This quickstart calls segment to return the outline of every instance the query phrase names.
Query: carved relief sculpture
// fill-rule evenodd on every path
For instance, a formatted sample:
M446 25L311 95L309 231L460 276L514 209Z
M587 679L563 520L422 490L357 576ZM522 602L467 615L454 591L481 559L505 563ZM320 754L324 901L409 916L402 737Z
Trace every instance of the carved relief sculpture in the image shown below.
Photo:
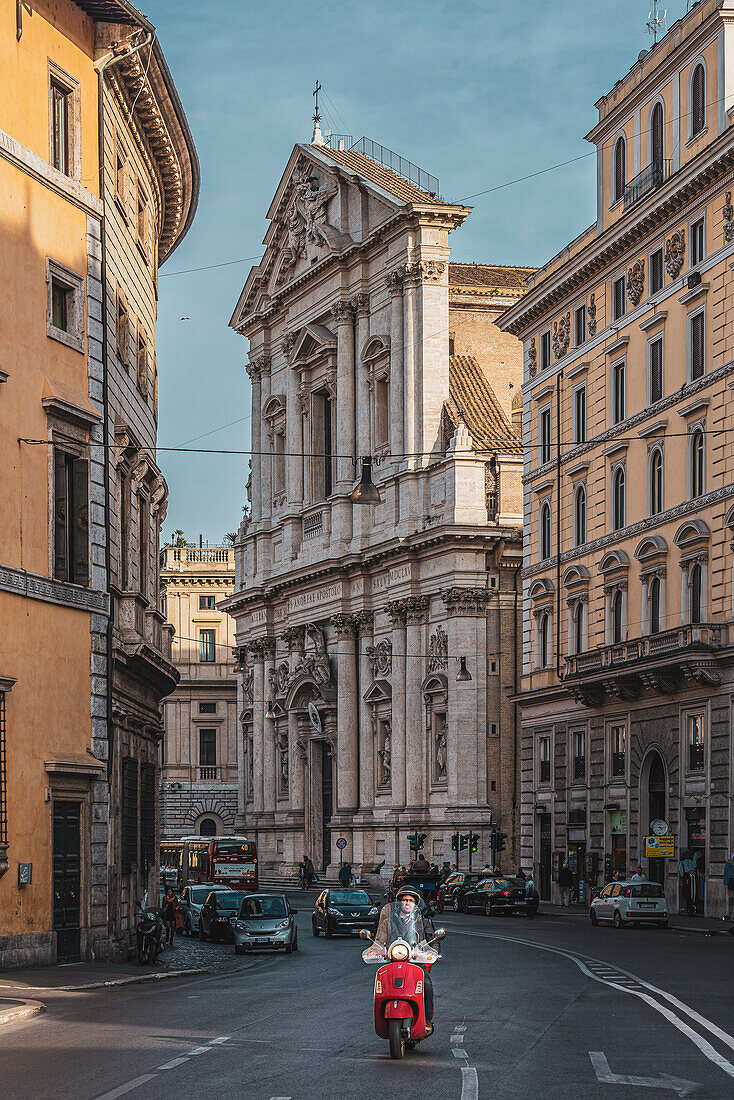
M243 679L243 698L245 702L251 705L253 704L254 672L252 667L245 672Z
M673 279L677 278L682 268L685 256L685 229L676 230L666 241L665 250L665 264L668 275Z
M554 322L553 335L553 349L555 358L558 359L564 356L568 350L570 341L571 327L571 322L570 311L557 322Z
M392 671L392 644L389 640L383 639L377 645L366 647L366 652L371 664L373 678L390 676Z
M331 673L330 660L326 651L326 645L324 633L319 627L309 623L306 627L306 635L311 643L311 649L305 649L301 658L294 669L289 675L288 684L291 684L302 676L311 676L316 683L326 685L331 682Z
M595 300L595 295L592 293L589 300L587 315L587 326L588 336L591 337L595 336L597 331L597 308Z
M294 194L285 218L286 244L282 251L283 260L277 282L281 285L292 273L298 259L307 255L309 243L317 248L322 245L329 246L334 239L339 237L339 232L327 222L325 206L338 190L338 184L334 182L320 189L317 175L308 175L303 171L296 171L293 176Z
M378 783L379 786L389 786L391 782L391 724L390 720L386 720L381 723L382 731L382 744L378 752L378 757L380 761L380 777Z
M440 625L431 637L429 645L428 670L430 672L447 670L448 664L448 637L443 629Z
M443 724L436 734L435 757L436 775L437 779L446 779L447 775L447 740L448 728L445 718Z
M633 264L628 270L627 275L627 295L633 306L637 305L641 299L644 291L645 283L645 263L644 259L640 259Z
M289 787L289 770L288 747L288 738L287 734L283 734L278 737L277 743L277 747L279 762L279 776L281 789L286 792Z
M528 372L530 378L534 378L537 373L537 349L535 337L532 337L528 351Z
M724 238L726 243L730 243L734 238L734 206L731 202L732 191L727 191L725 198L725 204L722 211L723 217L723 224Z

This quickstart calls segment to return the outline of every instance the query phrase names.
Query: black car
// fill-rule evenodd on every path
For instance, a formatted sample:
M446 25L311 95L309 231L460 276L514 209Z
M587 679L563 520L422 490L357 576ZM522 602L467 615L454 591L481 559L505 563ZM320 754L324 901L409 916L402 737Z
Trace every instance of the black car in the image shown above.
M322 892L317 899L312 916L312 928L314 936L319 936L322 930L328 939L335 934L357 935L363 927L375 932L379 922L379 910L365 891L357 889L327 889Z
M459 911L465 912L473 910L483 911L488 916L503 914L507 915L515 913L531 918L535 917L535 907L526 896L524 886L517 880L494 875L482 878L475 884L463 890L459 896Z
M472 872L454 871L440 884L437 910L441 912L445 909L453 909L457 912L461 891L476 884L484 876L478 872Z
M242 901L247 895L247 891L237 891L229 889L217 889L210 892L201 909L199 920L199 938L203 941L208 938L215 942L222 940L233 941L232 927L237 919Z

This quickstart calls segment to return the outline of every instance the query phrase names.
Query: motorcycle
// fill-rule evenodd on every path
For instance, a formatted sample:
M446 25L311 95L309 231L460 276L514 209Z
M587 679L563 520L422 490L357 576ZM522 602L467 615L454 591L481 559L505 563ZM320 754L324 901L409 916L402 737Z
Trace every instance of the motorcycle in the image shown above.
M136 903L139 913L136 930L138 958L141 965L156 963L160 949L164 925L160 909L147 907L147 891L141 902Z
M372 942L361 955L366 964L382 964L376 974L374 990L374 1022L376 1035L389 1041L390 1052L392 1059L401 1059L407 1049L412 1050L416 1044L433 1034L433 1023L426 1019L424 995L425 985L424 973L429 974L432 967L441 957L436 942L446 937L445 929L438 929L430 940L412 941L407 938L394 938L387 948L375 941L367 929L362 929L360 936Z

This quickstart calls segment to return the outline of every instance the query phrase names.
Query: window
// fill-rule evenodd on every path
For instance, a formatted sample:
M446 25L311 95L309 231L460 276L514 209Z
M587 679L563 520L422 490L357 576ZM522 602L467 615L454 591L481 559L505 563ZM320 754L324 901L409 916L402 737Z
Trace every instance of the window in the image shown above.
M704 130L706 123L706 91L705 87L706 81L703 64L698 64L694 72L691 87L691 137L695 137Z
M387 444L389 437L389 417L388 412L389 384L387 379L382 378L374 380L374 444L376 448Z
M49 257L46 260L46 274L48 290L47 313L47 336L81 352L85 351L84 320L84 278Z
M656 515L663 511L663 455L660 447L655 447L651 454L649 466L649 489L650 515Z
M199 595L199 610L215 610L215 596L211 595Z
M663 395L663 338L661 334L648 343L648 400L650 404L661 400Z
M695 428L691 434L689 443L690 455L690 495L693 499L705 493L705 442L704 433L701 428Z
M575 310L574 317L575 345L577 347L583 344L586 338L586 307L585 303Z
M316 393L313 397L312 435L313 463L313 491L314 501L326 499L331 495L333 487L332 409L331 397L325 393Z
M213 837L217 835L217 823L211 818L205 818L200 822L199 829L199 835L203 837Z
M691 382L703 376L705 372L705 311L700 311L689 317L689 374Z
M285 430L275 432L273 439L274 473L273 492L275 496L285 493Z
M217 714L217 702L199 702L199 714Z
M623 199L626 182L626 146L624 137L620 135L614 147L613 198L613 204Z
M621 530L626 525L626 472L624 467L620 466L614 471L612 479L612 517L613 529L616 531Z
M539 461L542 466L551 461L552 450L551 427L551 409L548 407L541 410L539 416Z
M138 591L146 599L148 594L149 548L149 526L150 522L148 502L143 495L139 493L138 498Z
M551 363L551 337L550 330L547 331L540 336L540 366L542 371L548 368Z
M199 631L200 651L200 662L205 663L215 663L215 629L204 629Z
M88 463L85 458L80 458L63 450L55 449L54 457L54 579L89 586L89 546Z
M613 319L616 320L624 316L626 309L626 298L625 289L626 277L623 275L613 281Z
M693 268L705 259L705 222L702 217L690 226L690 264Z
M538 742L539 748L539 779L541 783L550 781L550 737L541 737Z
M574 634L573 638L574 650L576 654L583 652L584 648L584 606L581 601L577 601L573 615L573 624Z
M69 153L70 137L69 133L70 117L70 104L71 94L68 89L62 87L52 78L50 86L51 108L51 163L54 168L66 175L70 175L69 162Z
M200 729L199 734L199 763L201 767L215 766L217 762L216 757L216 729Z
M577 780L584 779L586 774L585 732L582 731L573 733L573 778Z
M128 214L129 172L127 153L116 132L114 136L115 144L115 198L121 211L127 220Z
M52 315L52 326L67 333L69 325L69 317L71 309L70 305L71 291L57 280L52 278L51 291Z
M146 397L149 389L148 370L148 350L147 335L139 322L138 324L136 354L136 380L139 391Z
M700 623L702 619L702 566L698 563L694 563L690 570L689 579L689 621L694 624Z
M650 605L650 634L660 633L661 588L661 582L658 576L652 578L650 585L649 603Z
M611 773L613 777L625 776L626 740L626 725L612 725L611 732Z
M617 424L625 420L626 414L626 365L624 360L612 365L612 423Z
M655 294L664 288L664 272L663 249L659 248L650 255L649 263L650 275L650 294Z
M623 620L623 594L621 590L617 590L614 595L612 603L613 631L613 641L616 645L622 642Z
M650 163L654 165L657 171L661 174L663 165L664 149L663 108L661 103L657 102L653 107L651 119L651 152ZM656 182L662 182L662 179L656 179Z
M541 507L540 540L540 556L543 561L551 557L551 511L550 504L547 500Z
M544 612L540 617L538 631L538 668L547 668L549 661L549 641L550 619L548 613Z
M126 300L122 292L118 290L117 299L116 340L116 349L118 357L123 364L127 367L129 357L130 319Z
M142 865L150 867L156 856L156 768L154 763L143 762L140 767L140 779L141 783L140 798L140 852Z
M586 386L585 385L574 390L573 397L573 441L577 444L586 442L587 435L586 430Z
M137 864L138 850L138 770L137 761L130 757L125 757L122 762L121 792L122 796L121 819L121 854L122 868L124 872L129 871L131 867Z
M689 770L694 771L704 770L705 760L704 714L689 715L687 719Z
M586 517L586 491L584 485L581 485L576 489L574 501L574 537L576 546L583 545L586 541Z

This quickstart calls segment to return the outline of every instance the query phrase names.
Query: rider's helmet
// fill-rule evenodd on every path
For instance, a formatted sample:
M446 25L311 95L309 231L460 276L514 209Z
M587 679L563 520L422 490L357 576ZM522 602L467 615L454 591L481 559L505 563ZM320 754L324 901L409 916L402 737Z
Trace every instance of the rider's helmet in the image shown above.
M401 887L397 892L395 896L396 901L398 901L404 897L411 897L415 902L419 906L422 900L422 896L419 891L413 888L407 886L405 887Z

